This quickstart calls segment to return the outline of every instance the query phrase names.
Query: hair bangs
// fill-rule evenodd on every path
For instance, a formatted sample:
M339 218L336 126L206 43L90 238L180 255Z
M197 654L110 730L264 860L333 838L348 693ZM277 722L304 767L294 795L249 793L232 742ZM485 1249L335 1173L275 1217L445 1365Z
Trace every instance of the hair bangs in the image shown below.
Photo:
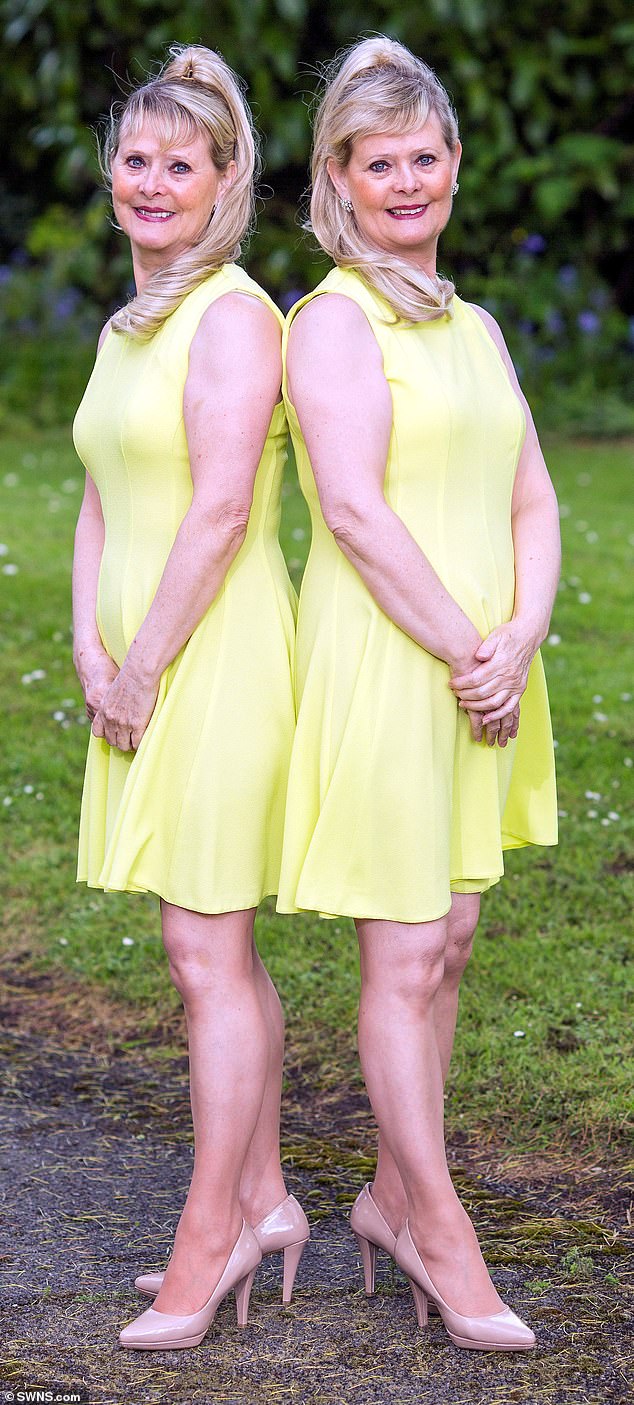
M130 99L122 116L118 133L118 146L123 139L134 138L145 124L150 124L164 150L181 145L187 145L201 135L209 142L209 133L195 115L170 94L158 91L158 85L141 89Z

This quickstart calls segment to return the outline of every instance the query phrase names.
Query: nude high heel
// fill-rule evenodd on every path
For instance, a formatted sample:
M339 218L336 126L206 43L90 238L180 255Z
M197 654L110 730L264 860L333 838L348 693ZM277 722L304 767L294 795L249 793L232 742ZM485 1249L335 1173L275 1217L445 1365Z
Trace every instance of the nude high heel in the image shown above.
M375 1290L376 1252L378 1246L394 1257L396 1237L385 1220L372 1197L369 1183L367 1183L357 1197L350 1214L350 1223L360 1251L364 1273L365 1291L367 1295L372 1295Z
M255 1271L262 1258L258 1242L250 1226L243 1220L241 1232L218 1282L210 1297L200 1310L190 1315L167 1314L150 1307L121 1331L119 1340L122 1347L140 1350L171 1350L193 1347L200 1344L215 1316L218 1307L233 1288L235 1292L238 1326L247 1325L249 1299Z
M283 1250L283 1305L288 1306L291 1300L296 1274L303 1251L310 1237L310 1229L305 1213L293 1195L289 1195L275 1207L254 1227L253 1232L259 1245L262 1256ZM163 1271L139 1275L135 1280L136 1289L152 1298L158 1294L164 1278Z
M451 1339L459 1347L470 1349L506 1351L528 1350L536 1346L536 1339L531 1329L505 1305L500 1312L482 1317L471 1317L457 1313L447 1305L432 1283L412 1239L407 1220L397 1238L394 1258L408 1277L414 1298L419 1326L427 1326L428 1301L434 1302Z

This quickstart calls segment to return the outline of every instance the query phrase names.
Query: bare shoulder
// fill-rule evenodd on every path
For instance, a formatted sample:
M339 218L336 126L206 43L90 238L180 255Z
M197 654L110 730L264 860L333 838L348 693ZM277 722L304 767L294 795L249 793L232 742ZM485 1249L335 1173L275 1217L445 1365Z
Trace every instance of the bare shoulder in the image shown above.
M360 360L366 364L381 366L382 359L379 347L369 322L361 307L351 298L342 294L328 292L315 297L301 309L294 318L289 332L289 364L298 359L310 358L312 363L326 363L332 370L344 364L348 366Z
M109 318L104 325L99 335L97 346L97 354L100 352L105 341L111 326L112 318Z
M203 314L193 339L192 346L198 341L217 343L216 339L221 336L224 344L227 337L231 342L240 341L257 344L264 338L266 343L281 344L281 326L273 311L264 300L253 294L240 291L230 291L213 301Z
M216 299L204 312L193 337L189 355L189 376L206 382L230 379L243 383L245 378L268 384L270 378L279 386L281 378L281 326L270 307L255 295L232 290Z
M500 327L493 315L486 309L474 303L469 303L468 305L479 317L500 350L508 354L505 340Z

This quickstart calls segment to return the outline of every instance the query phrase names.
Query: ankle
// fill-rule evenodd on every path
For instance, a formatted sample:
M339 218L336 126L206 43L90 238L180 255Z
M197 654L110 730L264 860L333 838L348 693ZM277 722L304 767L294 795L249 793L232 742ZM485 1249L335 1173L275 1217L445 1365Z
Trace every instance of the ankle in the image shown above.
M278 1173L243 1191L241 1187L240 1201L242 1212L246 1221L254 1227L258 1224L275 1208L287 1198L288 1192L280 1170Z
M374 1181L370 1186L370 1192L375 1205L394 1234L397 1235L406 1220L408 1213L408 1203L404 1192Z

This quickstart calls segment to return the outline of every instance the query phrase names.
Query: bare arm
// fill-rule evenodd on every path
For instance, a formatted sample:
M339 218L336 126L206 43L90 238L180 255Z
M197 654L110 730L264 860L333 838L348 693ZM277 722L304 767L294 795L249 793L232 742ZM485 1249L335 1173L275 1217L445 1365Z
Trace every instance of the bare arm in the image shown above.
M403 522L384 499L384 480L392 423L392 399L383 370L380 350L365 316L350 298L328 293L308 304L294 320L289 338L288 371L290 397L296 409L312 465L324 517L339 546L385 613L424 649L463 671L472 666L482 637L447 590Z
M86 471L85 489L75 533L72 580L73 661L84 695L87 715L92 721L106 691L118 672L117 666L105 649L97 628L96 611L98 580L105 533L100 497L91 475ZM100 334L98 347L100 351L109 327L108 322Z
M192 343L183 404L193 486L192 503L179 528L151 606L93 725L93 731L123 750L136 749L154 708L161 674L183 646L217 594L246 534L255 477L279 390L281 375L280 327L270 310L258 299L232 292L214 302L204 315Z
M485 722L499 718L509 705L517 705L526 686L530 664L547 635L560 573L561 557L558 508L554 489L547 470L530 410L521 389L501 332L494 319L484 309L476 308L505 362L512 385L523 406L526 419L526 435L518 463L512 499L512 529L515 557L515 601L512 620L492 632L477 650L478 666L454 677L451 683L463 704L471 711L480 711Z

